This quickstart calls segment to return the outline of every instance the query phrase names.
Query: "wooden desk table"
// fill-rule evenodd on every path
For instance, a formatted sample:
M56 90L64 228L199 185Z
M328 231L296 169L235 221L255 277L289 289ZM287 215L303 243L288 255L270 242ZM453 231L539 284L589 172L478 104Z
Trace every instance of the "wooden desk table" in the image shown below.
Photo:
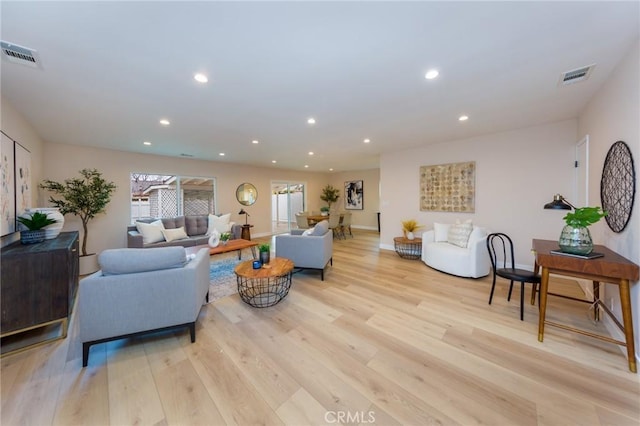
M257 257L255 248L259 243L241 239L233 239L224 244L221 241L218 246L212 248L207 245L202 245L190 247L186 247L186 254L195 254L201 249L206 247L210 249L210 255L215 255L229 252L234 251L238 251L238 259L241 260L242 249L250 248L252 253L253 258L256 259Z
M629 371L636 373L637 369L635 358L634 338L629 283L639 279L640 269L636 264L602 245L594 245L594 252L603 253L603 257L592 259L586 259L549 253L550 251L559 249L557 241L534 239L532 248L535 253L536 265L542 268L541 274L540 305L538 340L543 341L545 324L571 331L623 346L627 348ZM626 342L619 341L612 338L550 321L545 320L549 278L550 273L585 279L593 281L594 289L598 288L600 282L615 284L619 286L619 290L623 320L623 325L619 322L605 304L600 301L598 291L594 295L596 308L601 307L624 333Z

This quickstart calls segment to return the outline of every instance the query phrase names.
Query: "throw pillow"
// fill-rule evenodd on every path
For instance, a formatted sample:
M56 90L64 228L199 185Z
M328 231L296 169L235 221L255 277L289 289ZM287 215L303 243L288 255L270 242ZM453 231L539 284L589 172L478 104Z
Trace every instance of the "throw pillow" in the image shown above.
M328 232L329 228L329 224L328 221L324 220L315 225L312 232L309 234L312 236L321 236Z
M314 228L310 228L306 230L302 233L302 236L311 236L314 230Z
M448 233L450 226L450 224L435 223L434 221L434 241L437 242L447 242L448 240Z
M157 220L151 223L136 222L136 227L139 233L142 234L143 239L143 243L146 244L164 241L165 238L162 232L164 230L164 226L161 220Z
M468 243L469 237L473 229L473 225L470 219L462 223L457 222L449 227L447 240L449 243L466 249Z
M188 238L188 236L186 232L184 227L179 227L181 228L171 229L163 229L162 232L164 239L168 242Z
M225 215L217 216L209 214L208 219L208 224L207 235L211 235L214 230L216 230L220 233L231 232L230 213Z

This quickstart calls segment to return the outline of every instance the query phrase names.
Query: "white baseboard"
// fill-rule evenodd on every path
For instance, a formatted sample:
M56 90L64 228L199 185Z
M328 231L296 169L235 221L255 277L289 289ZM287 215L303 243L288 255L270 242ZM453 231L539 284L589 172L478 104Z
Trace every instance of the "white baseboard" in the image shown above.
M379 229L376 227L367 226L357 225L351 225L351 228L354 229L359 229L376 231Z

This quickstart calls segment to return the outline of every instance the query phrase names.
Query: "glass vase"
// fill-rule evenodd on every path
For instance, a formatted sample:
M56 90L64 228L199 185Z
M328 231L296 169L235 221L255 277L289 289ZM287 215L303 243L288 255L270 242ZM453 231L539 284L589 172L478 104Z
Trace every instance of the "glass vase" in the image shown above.
M562 230L559 240L560 249L564 252L573 254L584 255L590 254L593 249L593 242L588 227L574 227L570 225L566 225Z

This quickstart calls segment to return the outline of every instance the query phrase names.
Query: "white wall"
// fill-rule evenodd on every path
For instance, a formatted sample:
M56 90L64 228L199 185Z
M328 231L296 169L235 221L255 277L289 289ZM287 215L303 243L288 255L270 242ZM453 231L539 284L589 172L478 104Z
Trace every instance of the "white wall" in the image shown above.
M550 202L555 193L570 194L574 183L573 165L577 131L577 120L569 120L560 122L506 132L453 141L382 155L380 171L381 191L381 247L393 249L393 237L401 235L401 220L414 219L425 226L424 230L433 229L433 222L451 223L458 219L462 220L471 219L476 224L487 227L494 232L505 232L511 236L516 246L516 257L519 264L533 266L534 260L530 251L532 238L557 240L563 226L563 212L543 209L544 204ZM475 213L421 212L419 204L419 170L421 166L461 162L476 161L476 186Z
M588 134L590 139L589 178L589 205L601 205L600 192L600 181L606 155L612 144L619 140L626 142L630 149L634 158L636 178L636 194L631 219L626 228L620 233L612 232L604 220L591 227L594 239L636 263L640 265L640 186L638 182L640 159L640 41L638 41L616 68L605 84L591 100L580 115L578 121L578 132L581 137ZM640 285L636 282L631 284L632 311L634 316L634 325L636 354L640 346ZM612 309L618 318L622 320L617 285L606 285L603 299ZM619 331L607 317L610 330L621 336Z

